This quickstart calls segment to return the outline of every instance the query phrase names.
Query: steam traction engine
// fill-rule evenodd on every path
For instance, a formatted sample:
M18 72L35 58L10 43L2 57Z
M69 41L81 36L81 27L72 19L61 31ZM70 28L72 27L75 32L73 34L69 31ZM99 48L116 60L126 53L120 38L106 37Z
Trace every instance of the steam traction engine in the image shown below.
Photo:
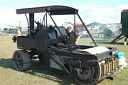
M55 6L49 6L32 8L18 9L16 10L17 14L29 14L29 18L27 18L29 25L28 31L28 35L24 36L18 36L17 39L17 48L22 50L16 50L13 55L13 59L14 67L18 70L20 71L28 69L31 65L31 59L33 59L35 55L39 58L40 62L45 65L49 65L52 69L53 68L65 71L72 76L75 80L81 84L90 85L95 84L103 79L108 77L112 74L119 69L119 61L117 57L116 58L118 51L116 48L110 47L97 46L90 33L87 29L81 18L78 13L78 10L71 7L57 5ZM75 18L77 15L83 25L90 36L95 45L96 46L77 45L76 46L75 41L77 37L75 34L75 26L74 27L74 33L70 37L68 34L65 27L61 26L57 26L57 25L52 16L53 15L69 15L69 14L74 16L74 23L76 22ZM37 26L38 27L34 28L34 13L38 13L40 12L44 12L43 22L42 23L36 22ZM47 17L50 17L53 22L55 26L50 26L46 23L48 22Z

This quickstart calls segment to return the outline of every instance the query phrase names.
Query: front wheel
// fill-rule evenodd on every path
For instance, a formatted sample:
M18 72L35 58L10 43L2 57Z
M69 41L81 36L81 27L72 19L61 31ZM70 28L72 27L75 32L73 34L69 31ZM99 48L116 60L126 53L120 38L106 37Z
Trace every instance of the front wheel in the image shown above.
M15 69L20 71L25 70L29 68L30 68L31 64L31 59L30 55L27 51L23 50L16 50L13 55L13 62Z
M97 64L89 65L88 63L87 67L84 68L84 66L81 70L83 71L79 72L79 74L77 74L74 72L74 68L72 66L70 70L72 69L71 73L73 78L75 79L73 80L75 80L82 85L95 85L98 81L97 80L99 79L100 75L100 68L98 62Z

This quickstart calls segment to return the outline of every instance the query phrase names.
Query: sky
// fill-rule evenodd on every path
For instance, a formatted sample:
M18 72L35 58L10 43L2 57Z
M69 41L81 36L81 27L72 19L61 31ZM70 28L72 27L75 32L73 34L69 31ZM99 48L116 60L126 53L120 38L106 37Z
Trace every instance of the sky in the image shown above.
M128 0L0 0L0 26L7 26L9 22L12 25L19 25L19 22L21 22L21 25L26 25L26 19L24 15L17 15L16 13L16 9L26 8L37 7L43 6L56 5L60 5L69 6L75 8L79 10L79 13L84 22L88 24L92 22L108 23L111 22L120 22L121 12L124 9L128 9ZM65 19L64 17L59 17L57 21L58 23L60 19L61 20L69 20L66 22L70 21L70 18Z

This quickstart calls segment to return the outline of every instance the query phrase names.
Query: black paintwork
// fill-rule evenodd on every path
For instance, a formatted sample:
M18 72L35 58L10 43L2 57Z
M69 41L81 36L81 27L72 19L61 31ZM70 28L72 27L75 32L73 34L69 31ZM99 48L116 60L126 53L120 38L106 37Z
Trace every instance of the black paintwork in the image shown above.
M80 17L78 13L78 10L70 7L64 6L48 6L44 7L28 8L23 9L19 9L17 10L17 14L24 14L29 13L29 19L30 27L29 25L28 35L26 36L18 36L17 39L17 48L29 51L31 55L38 54L45 55L49 54L54 55L52 54L59 56L63 56L65 60L66 58L67 60L67 64L73 65L77 64L76 60L78 60L82 61L81 65L87 64L95 66L95 63L97 67L97 64L98 62L104 60L115 58L115 55L113 56L112 52L118 50L114 48L111 48L110 46L109 51L108 51L101 53L93 55L89 53L85 52L80 52L79 49L85 49L92 48L97 46L95 42L87 28ZM76 37L75 33L71 36L69 36L67 32L65 27L58 27L54 20L53 19L51 15L63 15L68 14L77 15L80 20L90 36L95 45L96 46L94 46L76 45L75 43ZM41 23L36 22L38 28L34 29L34 13L38 13L39 12L46 12L46 13L44 17L44 22L43 26ZM55 25L55 27L49 26L47 24L47 15L49 15ZM58 64L61 65L62 65L63 69L66 70L68 69L66 68L65 68L63 64ZM99 70L96 71L99 71L95 73L97 73L101 72ZM98 78L99 74L97 74L97 78ZM42 57L44 58L46 57L44 56ZM74 67L72 70L74 71ZM41 59L42 56L40 56ZM99 67L97 68L98 69L99 69ZM69 73L68 70L67 72ZM96 67L94 68L96 69ZM82 69L81 67L80 69ZM76 64L73 64L74 63Z

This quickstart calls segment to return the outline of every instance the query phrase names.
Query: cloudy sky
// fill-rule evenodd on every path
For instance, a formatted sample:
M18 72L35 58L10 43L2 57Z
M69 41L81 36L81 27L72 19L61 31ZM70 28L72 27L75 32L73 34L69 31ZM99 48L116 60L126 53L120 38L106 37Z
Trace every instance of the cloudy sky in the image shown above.
M128 9L128 0L0 0L0 26L7 26L8 24L9 23L13 25L18 25L20 20L21 22L21 24L25 25L26 21L25 21L26 19L24 15L17 15L16 13L16 9L24 8L37 7L43 6L56 5L63 5L73 7L79 10L79 14L80 14L82 18L85 23L90 23L95 21L103 23L112 22L120 22L120 18L121 12L123 9ZM62 18L63 20L63 17Z

